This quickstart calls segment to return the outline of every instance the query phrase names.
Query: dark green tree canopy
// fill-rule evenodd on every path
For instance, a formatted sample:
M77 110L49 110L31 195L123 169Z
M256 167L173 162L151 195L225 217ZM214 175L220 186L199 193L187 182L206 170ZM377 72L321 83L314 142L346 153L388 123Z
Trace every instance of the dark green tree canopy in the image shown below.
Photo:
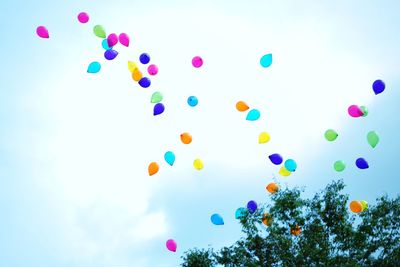
M297 188L283 190L271 195L272 203L264 205L253 214L247 213L239 220L245 236L229 247L225 247L219 250L209 249L193 249L184 253L182 266L200 267L217 266L243 266L247 267L272 266L400 266L400 197L392 199L385 195L377 199L376 204L359 214L353 214L349 209L349 197L342 193L345 184L340 180L330 184L323 190L310 199L302 199L301 190Z

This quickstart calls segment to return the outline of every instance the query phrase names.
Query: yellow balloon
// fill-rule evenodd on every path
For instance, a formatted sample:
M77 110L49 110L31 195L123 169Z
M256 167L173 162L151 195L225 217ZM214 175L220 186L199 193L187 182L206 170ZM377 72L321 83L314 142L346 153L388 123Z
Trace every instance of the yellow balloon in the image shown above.
M285 177L290 175L291 173L291 172L287 170L284 166L282 166L279 171L279 173L281 176L285 176Z
M259 135L259 144L261 144L269 142L271 137L270 137L269 133L265 132L261 132Z
M201 159L195 159L193 163L193 165L196 170L200 170L203 169L204 165L204 164Z
M138 68L137 64L131 61L128 61L128 68L131 73L133 73L137 68L138 70Z

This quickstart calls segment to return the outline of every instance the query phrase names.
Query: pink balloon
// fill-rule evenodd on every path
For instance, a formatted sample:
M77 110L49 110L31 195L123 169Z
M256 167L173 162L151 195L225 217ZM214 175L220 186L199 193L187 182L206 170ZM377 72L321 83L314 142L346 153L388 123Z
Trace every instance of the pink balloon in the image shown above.
M177 244L173 239L169 239L168 241L167 239L166 246L169 251L176 252L177 248Z
M39 37L44 38L49 38L49 34L47 28L44 26L39 26L38 28L37 26L36 32Z
M125 33L121 33L119 36L119 42L123 45L127 47L129 46L129 42L130 42L129 36Z
M194 57L193 57L192 61L192 65L196 68L200 68L203 64L203 60L200 56L196 56Z
M118 42L118 36L114 33L110 34L107 38L107 42L109 47L114 47Z
M360 117L364 114L363 113L359 106L355 105L351 105L350 107L349 105L348 112L351 117Z
M89 20L89 16L86 12L82 12L78 14L78 20L80 23L84 23L83 24L88 22Z
M158 67L156 65L152 64L150 66L149 64L148 70L147 68L149 75L155 76L153 75L156 75L158 72Z

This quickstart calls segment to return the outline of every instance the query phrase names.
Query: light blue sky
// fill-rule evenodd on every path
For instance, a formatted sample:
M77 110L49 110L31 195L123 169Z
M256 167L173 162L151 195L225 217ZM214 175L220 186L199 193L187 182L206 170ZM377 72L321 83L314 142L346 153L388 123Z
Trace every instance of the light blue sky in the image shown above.
M184 251L190 248L229 245L241 236L240 227L234 219L235 210L252 199L262 203L269 200L265 187L274 175L282 185L306 187L306 196L314 193L333 179L344 178L351 199L364 199L373 204L376 197L384 193L394 196L399 192L398 172L400 144L399 138L400 122L399 112L400 24L398 1L274 1L218 1L52 1L17 1L0 2L1 47L0 138L0 266L119 266L177 266ZM100 40L92 34L92 26L102 23L108 32L127 32L131 37L131 47L117 49L120 53L114 62L104 62ZM146 50L160 69L150 88L142 89L131 80L126 64L127 60L137 61L138 55ZM281 178L266 156L276 152L298 160L298 171L287 178ZM258 122L249 122L233 108L237 100L244 100L252 107L260 109L262 116ZM149 98L155 89L164 93L166 112L154 118ZM371 111L367 118L350 119L346 110L350 104L366 104ZM387 90L377 97L372 93L371 84L378 77L386 82ZM376 130L381 138L380 144L372 150L366 142L366 132ZM336 128L340 136L335 143L324 142L323 133L327 128ZM259 59L264 53L272 53L275 60L269 69L261 69ZM96 59L104 66L99 74L86 74L87 65ZM339 175L332 170L332 163L339 158L347 161L347 169ZM361 171L354 167L354 160L361 155L369 161L370 169ZM178 158L172 168L162 161L166 150L173 150ZM35 34L37 25L46 25L50 33L50 40L39 39ZM194 138L193 144L184 147L179 141L179 133L190 131ZM157 160L162 167L157 175L148 178L147 164ZM257 145L257 135L265 130L272 134L270 144ZM217 227L210 223L210 215L217 212L225 218L225 226ZM178 252L174 254L165 250L165 241L170 238L178 240ZM191 68L190 61L194 55L203 56L205 64L201 69ZM80 11L87 11L92 19L83 26L75 18ZM197 156L203 159L206 167L200 172L193 170L192 163ZM186 105L188 95L198 95L200 105L193 109Z

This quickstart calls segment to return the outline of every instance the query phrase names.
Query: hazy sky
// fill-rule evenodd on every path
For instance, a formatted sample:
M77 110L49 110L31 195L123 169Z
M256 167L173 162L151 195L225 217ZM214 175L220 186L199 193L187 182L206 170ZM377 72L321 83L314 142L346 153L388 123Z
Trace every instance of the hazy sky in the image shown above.
M322 188L331 180L343 178L351 199L364 199L371 203L381 194L397 195L399 191L398 169L400 117L398 111L400 96L400 30L399 3L395 1L299 1L158 1L6 1L0 3L1 46L0 135L0 266L72 266L76 267L179 266L181 253L190 248L229 245L241 236L239 223L234 219L235 210L253 199L260 203L270 201L265 186L274 178L284 186L305 186L307 196ZM159 66L159 74L153 78L151 87L144 89L132 80L127 67L127 60L137 61L142 51L150 54L151 62ZM119 56L113 61L104 60L101 40L93 34L92 27L97 24L103 25L108 33L127 32L131 38L130 48L116 46ZM266 157L273 152L297 160L298 170L289 177L279 177L277 168ZM236 111L235 102L242 100L261 111L261 118L256 122L245 121L246 114ZM163 93L166 111L154 118L150 96L155 90ZM352 104L365 105L370 109L368 117L355 119L348 116L347 107ZM366 133L371 130L377 131L382 140L374 150L366 143ZM384 79L387 90L376 97L370 87L375 79ZM330 127L339 132L337 142L327 143L322 135ZM260 56L273 53L273 64L266 70L259 65ZM103 67L98 74L87 74L87 65L93 61L100 61ZM39 25L46 25L51 39L39 39L34 32ZM160 162L159 174L149 177L146 168L151 161ZM167 150L175 151L176 161L172 168L162 160ZM371 167L366 170L357 169L354 163L357 157L366 157ZM225 226L211 225L210 215L218 212L224 217ZM166 251L165 240L174 238L178 244L177 254ZM347 169L339 174L332 169L333 162L340 159L347 163ZM183 132L191 132L193 144L183 146L178 136ZM197 54L204 59L204 66L197 70L191 66L191 58ZM271 142L258 145L258 133L268 131L271 135ZM76 17L82 10L90 14L90 22L80 25ZM185 101L190 94L198 97L199 105L192 109ZM206 166L201 172L192 167L194 158L201 158Z

